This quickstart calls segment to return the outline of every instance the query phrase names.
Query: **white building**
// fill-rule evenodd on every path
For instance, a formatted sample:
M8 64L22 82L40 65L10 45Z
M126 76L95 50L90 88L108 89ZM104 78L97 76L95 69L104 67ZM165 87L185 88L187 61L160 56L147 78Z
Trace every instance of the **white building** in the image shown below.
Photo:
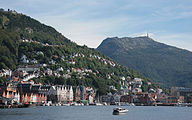
M137 93L142 92L142 89L140 88L134 88L132 91L132 93L136 94Z
M56 70L59 71L63 71L64 70L63 67L60 67Z
M4 69L0 70L0 77L5 76L11 76L12 75L12 71L10 69L6 70L8 69Z
M47 75L52 75L53 71L52 70L48 68L45 72Z
M17 91L14 95L14 101L18 103L20 103L20 96L19 91L17 94Z
M49 61L49 64L53 64L57 63L53 60Z
M28 71L32 72L36 71L40 71L40 70L39 66L33 65L27 65L25 66L19 65L17 70L19 71L23 71L30 72Z
M24 63L29 63L29 59L28 61L26 55L24 55L21 57L21 61Z
M36 64L37 64L37 61L38 60L34 59L30 61L31 63Z
M88 101L89 103L93 103L94 101L94 97L91 95L88 96Z
M72 102L73 100L73 91L72 86L57 85L53 86L50 87L52 88L50 88L47 94L49 99L53 101L54 102L58 102L62 103L67 102Z
M73 100L73 90L71 85L70 88L67 89L67 101L72 102Z
M123 76L119 78L124 81L125 79L125 77Z
M43 55L45 54L41 51L39 51L35 54L39 55Z

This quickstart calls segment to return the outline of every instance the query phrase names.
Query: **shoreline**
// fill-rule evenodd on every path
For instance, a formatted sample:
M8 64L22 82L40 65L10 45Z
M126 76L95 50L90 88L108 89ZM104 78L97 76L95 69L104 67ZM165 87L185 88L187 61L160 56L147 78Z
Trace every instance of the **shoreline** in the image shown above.
M20 105L0 105L0 109L4 109L19 108L26 108L40 106L44 107L44 105L36 104L24 104ZM184 103L186 104L163 104L149 105L134 105L137 106L156 106L154 107L163 106L167 107L165 106L180 107L192 107L192 104ZM70 105L66 107L75 106L119 106L117 105ZM52 105L49 106L58 106L57 107L65 106L67 105L63 105L54 104ZM126 107L123 105L121 105L121 107ZM46 106L46 107L50 107L48 106ZM127 107L129 106L128 104Z

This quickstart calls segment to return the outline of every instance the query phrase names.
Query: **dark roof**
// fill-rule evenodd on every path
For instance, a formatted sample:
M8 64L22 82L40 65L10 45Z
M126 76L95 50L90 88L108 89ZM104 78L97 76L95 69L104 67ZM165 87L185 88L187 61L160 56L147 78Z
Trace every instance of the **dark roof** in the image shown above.
M48 91L51 87L51 85L44 85L39 88L41 89L48 89Z
M39 92L40 85L34 85L36 86L33 85L31 89L31 92Z
M25 83L27 84L18 84L17 87L30 87L32 85L29 83Z
M180 92L192 92L192 88L178 87L180 88L178 88Z

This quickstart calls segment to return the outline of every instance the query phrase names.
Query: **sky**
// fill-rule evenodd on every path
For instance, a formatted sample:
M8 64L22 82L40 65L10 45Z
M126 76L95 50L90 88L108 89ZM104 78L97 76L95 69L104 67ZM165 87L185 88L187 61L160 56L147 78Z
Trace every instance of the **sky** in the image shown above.
M66 37L80 45L87 45L88 47L95 48L105 39L108 37L136 37L140 36L145 35L149 32L150 37L159 42L185 49L192 51L192 0L0 0L0 8L16 10L17 12L22 13L31 17L47 25L54 27L57 31L61 33Z

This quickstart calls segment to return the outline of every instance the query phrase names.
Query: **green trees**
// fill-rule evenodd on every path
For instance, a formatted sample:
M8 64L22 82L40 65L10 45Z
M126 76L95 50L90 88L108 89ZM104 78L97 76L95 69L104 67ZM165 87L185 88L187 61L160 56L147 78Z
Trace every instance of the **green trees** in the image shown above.
M0 77L0 85L6 85L6 84L8 81L9 80L5 77Z
M39 83L52 85L57 84L62 85L64 84L78 86L76 85L81 85L90 86L98 90L100 95L104 94L109 91L111 91L108 86L112 85L119 89L119 81L121 76L130 76L133 78L138 76L144 79L149 80L138 73L130 70L114 62L117 66L113 66L108 62L112 61L109 57L105 56L97 50L88 48L87 46L80 46L72 42L59 33L53 28L45 25L27 16L20 14L13 14L9 12L0 12L0 61L0 70L4 68L15 70L17 65L28 64L36 64L30 62L33 60L37 60L37 64L47 64L47 66L41 67L41 77L33 79L37 83ZM54 72L58 72L60 75L60 77L51 75L47 75L43 76L44 72L48 69L50 69ZM30 63L23 63L20 58L25 54ZM72 72L72 68L75 69L83 69L90 70L87 72ZM57 71L58 67L62 67L65 71ZM71 76L69 78L62 76L67 74ZM1 83L4 84L4 78L2 78ZM48 63L53 60L56 63ZM75 64L69 63L75 60ZM143 89L147 89L146 87Z

